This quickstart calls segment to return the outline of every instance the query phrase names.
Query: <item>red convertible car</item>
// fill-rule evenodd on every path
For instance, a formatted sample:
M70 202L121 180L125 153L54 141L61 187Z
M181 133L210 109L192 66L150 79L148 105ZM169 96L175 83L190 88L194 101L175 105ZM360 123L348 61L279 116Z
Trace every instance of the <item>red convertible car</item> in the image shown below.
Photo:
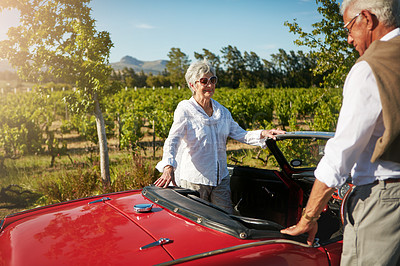
M334 135L328 132L290 132L284 135L278 135L277 140L267 139L267 145L270 152L268 159L269 169L261 169L239 166L231 166L231 188L235 214L229 215L215 206L200 199L195 191L174 187L164 189L153 186L146 187L141 190L127 191L86 198L42 207L7 216L0 223L0 265L6 265L212 265L339 265L342 246L342 227L340 211L344 196L349 188L349 183L335 193L319 220L319 230L316 241L312 246L306 245L306 235L294 237L281 234L280 229L295 224L301 216L301 212L307 201L314 180L313 171L323 153L325 142Z

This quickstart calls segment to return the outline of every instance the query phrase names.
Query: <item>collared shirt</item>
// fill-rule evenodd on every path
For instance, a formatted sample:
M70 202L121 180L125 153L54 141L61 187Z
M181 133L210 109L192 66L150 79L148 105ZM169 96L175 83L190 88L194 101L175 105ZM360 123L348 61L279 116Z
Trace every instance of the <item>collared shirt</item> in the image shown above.
M213 113L210 118L192 96L189 100L180 101L174 113L174 121L163 149L163 159L157 164L156 169L162 172L165 166L170 165L174 167L175 179L178 185L180 178L193 183L215 186L221 182L222 178L228 176L226 148L226 142L228 137L230 137L244 143L261 146L265 146L265 140L261 139L261 130L251 131L246 131L239 126L233 119L229 110L211 98Z
M385 129L382 114L382 107L379 94L379 90L374 76L372 70L367 62L361 61L353 66L348 75L345 82L343 92L343 101L334 138L329 140L325 148L325 154L318 165L315 174L316 178L330 187L337 187L343 184L351 173L353 184L358 185L368 184L378 180L396 177L400 178L400 164L388 161L378 160L372 164L370 161L377 139L382 136ZM400 35L400 29L397 28L383 37L380 41L386 41Z

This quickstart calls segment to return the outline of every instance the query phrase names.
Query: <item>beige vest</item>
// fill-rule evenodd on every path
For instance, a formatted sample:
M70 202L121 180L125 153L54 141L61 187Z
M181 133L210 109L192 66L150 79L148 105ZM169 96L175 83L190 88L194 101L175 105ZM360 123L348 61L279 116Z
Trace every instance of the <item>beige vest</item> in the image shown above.
M379 159L400 163L400 35L388 41L375 41L371 44L362 57L359 58L357 62L362 61L366 61L370 66L376 79L379 91L382 107L383 120L385 128L384 135L377 140L373 154L371 158L371 162L374 162Z

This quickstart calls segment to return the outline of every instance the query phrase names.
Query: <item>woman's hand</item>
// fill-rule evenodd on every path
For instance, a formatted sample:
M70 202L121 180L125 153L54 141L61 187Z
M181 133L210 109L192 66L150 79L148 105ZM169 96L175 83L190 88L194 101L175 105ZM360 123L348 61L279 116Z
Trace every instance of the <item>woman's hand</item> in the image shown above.
M278 129L272 129L270 130L264 130L261 132L261 136L262 140L264 138L269 138L276 139L275 135L285 134L286 132L282 130Z
M172 184L175 186L177 186L176 182L175 182L173 166L168 165L164 167L163 172L163 173L160 178L157 179L154 183L155 186L166 188L172 180Z

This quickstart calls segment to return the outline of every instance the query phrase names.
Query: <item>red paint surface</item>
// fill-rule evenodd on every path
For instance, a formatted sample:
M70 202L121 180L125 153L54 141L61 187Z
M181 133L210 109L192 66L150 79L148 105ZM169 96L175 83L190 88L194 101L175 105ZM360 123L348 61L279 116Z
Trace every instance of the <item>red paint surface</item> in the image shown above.
M43 207L7 218L0 234L0 265L152 265L197 254L263 240L242 240L226 234L207 228L154 204L152 212L146 213L136 213L133 208L135 204L150 203L139 191L109 194L110 201L88 204L90 202L101 197L79 200L61 204ZM330 246L331 251L327 255L323 248L311 248L288 244L271 244L255 247L251 247L207 257L197 261L188 262L188 264L252 264L275 265L279 263L294 265L329 265L328 257L334 261L333 265L338 265L337 258L340 257L341 244L334 244ZM162 237L172 239L172 243L139 251L140 247L149 244Z

